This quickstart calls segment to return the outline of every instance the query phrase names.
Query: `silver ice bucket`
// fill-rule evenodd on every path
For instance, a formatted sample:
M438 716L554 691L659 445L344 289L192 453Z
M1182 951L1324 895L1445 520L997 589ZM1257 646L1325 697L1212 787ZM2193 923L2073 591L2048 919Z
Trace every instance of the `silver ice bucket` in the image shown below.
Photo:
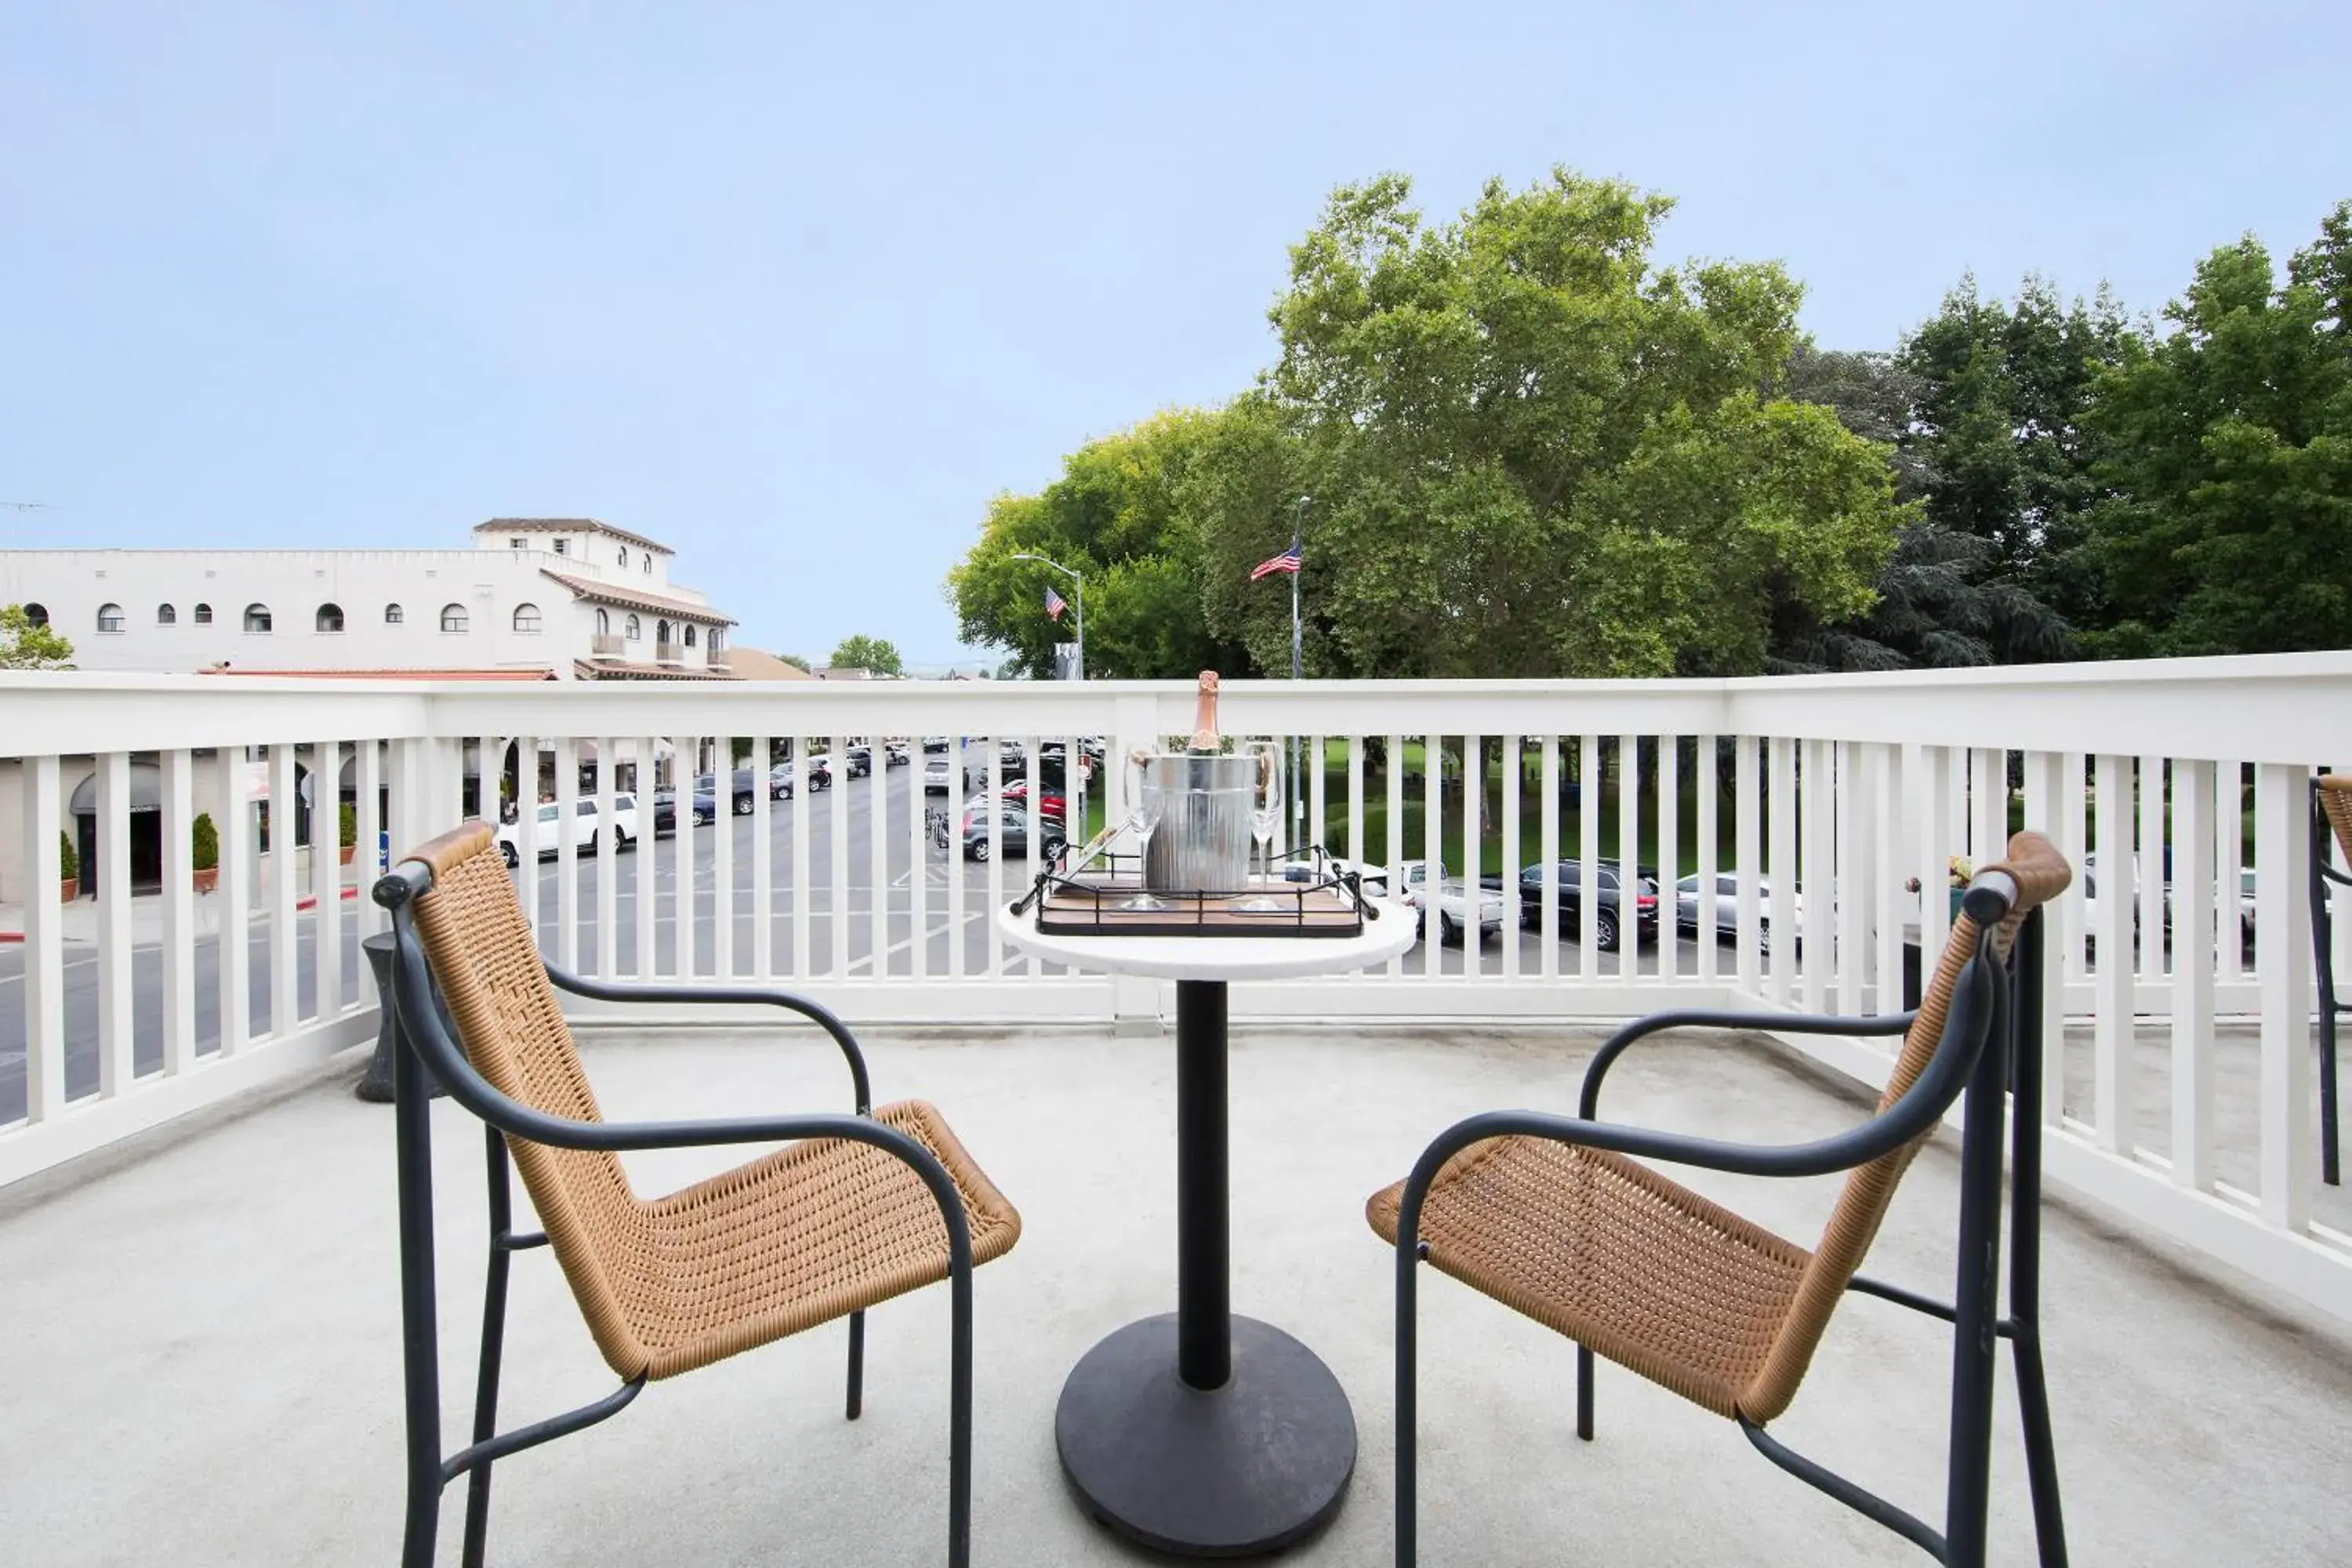
M1159 753L1138 763L1139 789L1152 793L1161 807L1147 847L1144 870L1145 886L1152 891L1237 890L1246 886L1253 844L1252 817L1258 763L1255 756Z

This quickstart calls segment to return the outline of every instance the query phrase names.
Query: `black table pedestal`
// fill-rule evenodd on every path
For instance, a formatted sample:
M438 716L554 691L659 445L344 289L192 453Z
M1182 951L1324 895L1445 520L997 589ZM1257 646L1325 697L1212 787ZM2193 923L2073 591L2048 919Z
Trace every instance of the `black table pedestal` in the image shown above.
M1308 1536L1335 1512L1352 1473L1357 1444L1352 1411L1337 1379L1311 1350L1279 1329L1229 1311L1225 986L1221 981L1178 982L1179 1312L1131 1322L1097 1345L1073 1368L1056 1409L1056 1443L1064 1470L1091 1515L1124 1535L1158 1550L1195 1557L1242 1557L1275 1551Z

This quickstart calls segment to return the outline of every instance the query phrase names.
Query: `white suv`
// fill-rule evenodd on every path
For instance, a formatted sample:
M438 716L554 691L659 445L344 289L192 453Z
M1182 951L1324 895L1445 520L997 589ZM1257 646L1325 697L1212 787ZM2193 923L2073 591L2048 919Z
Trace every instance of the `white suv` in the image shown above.
M576 853L595 854L599 844L597 805L593 796L577 800L571 832L571 842ZM552 802L539 805L534 830L538 857L542 859L555 857L560 852L560 805ZM628 847L635 837L635 804L634 795L625 794L614 796L614 836L618 847ZM519 821L499 826L494 837L503 858L510 868L520 863L520 826Z

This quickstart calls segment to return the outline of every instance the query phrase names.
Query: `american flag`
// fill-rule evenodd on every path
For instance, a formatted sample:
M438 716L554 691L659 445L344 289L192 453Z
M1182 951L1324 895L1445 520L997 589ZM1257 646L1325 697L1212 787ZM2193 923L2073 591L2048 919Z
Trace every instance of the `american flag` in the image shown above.
M1300 571L1302 561L1300 545L1295 542L1287 550L1256 565L1250 574L1250 581L1254 582L1274 574L1282 573L1296 574Z
M1049 617L1058 620L1059 616L1067 608L1066 603L1050 585L1046 590L1045 597L1045 607Z

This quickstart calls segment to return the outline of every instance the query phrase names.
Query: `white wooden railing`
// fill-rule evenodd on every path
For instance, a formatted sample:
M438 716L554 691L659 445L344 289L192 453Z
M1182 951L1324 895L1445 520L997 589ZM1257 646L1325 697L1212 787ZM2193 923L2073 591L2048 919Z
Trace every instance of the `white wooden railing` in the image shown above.
M1612 1019L1684 1004L1854 1012L1895 1007L1906 940L1937 952L1948 930L1947 858L1997 857L2013 816L2100 868L2095 911L2079 880L2051 915L2060 980L2047 991L2051 1176L2269 1282L2352 1318L2352 1239L2317 1179L2307 781L2315 768L2352 762L2352 653L1730 681L1227 683L1223 711L1228 732L1297 737L1312 758L1300 834L1355 860L1390 866L1437 841L1454 865L1575 862L1588 889L1601 859L1660 866L1669 921L1675 868L1738 879L1728 930L1703 897L1694 942L1601 951L1589 899L1578 930L1562 930L1549 879L1535 931L1435 956L1433 942L1372 975L1244 990L1237 1011L1280 1018ZM562 821L590 798L606 823L635 758L723 759L747 741L753 766L789 742L790 799L755 789L749 826L695 826L681 786L677 834L591 861L563 835L547 873L522 880L549 955L595 973L784 982L828 999L857 1022L1080 1018L1145 1026L1169 1006L1156 984L1042 969L994 941L987 920L1025 880L1027 862L940 854L925 841L924 805L960 805L966 790L926 797L919 751L902 786L848 781L812 793L807 764L835 736L980 737L951 759L992 795L1013 772L997 742L1103 738L1112 763L1091 784L1114 819L1123 811L1125 750L1191 728L1192 694L1184 683L419 684L0 675L0 810L14 772L16 856L0 858L0 905L21 910L22 942L0 945L0 1184L73 1157L373 1036L373 988L351 949L381 918L325 846L309 855L260 848L247 801L294 802L301 778L345 779L362 846L409 844L458 819L486 756L547 757ZM57 842L68 795L88 774L97 783L95 913L59 903ZM133 763L157 769L162 890L143 900L131 890ZM1791 1047L1867 1085L1884 1081L1888 1046L1788 1036ZM187 828L202 796L222 827L219 891L191 893ZM1448 787L1433 758L1484 758L1486 788ZM2240 941L2241 872L2253 869L2254 939ZM527 808L514 827L522 862L536 864L538 820ZM2352 909L2338 908L2338 972L2352 974Z

